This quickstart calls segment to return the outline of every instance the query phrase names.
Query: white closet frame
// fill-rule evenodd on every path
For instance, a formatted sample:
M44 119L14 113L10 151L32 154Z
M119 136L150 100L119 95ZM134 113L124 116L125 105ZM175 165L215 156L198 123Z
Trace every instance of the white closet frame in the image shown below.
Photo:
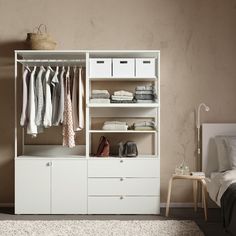
M45 159L45 157L40 158L36 156L28 157L24 156L24 131L22 137L22 157L18 151L18 132L19 126L18 93L17 89L18 85L17 80L22 76L18 76L19 70L19 64L39 65L47 63L52 64L54 63L70 65L85 63L86 69L86 127L85 139L86 143L85 147L79 147L74 151L68 153L64 153L64 149L55 146L55 156L49 158L50 162L57 160L57 155L62 156L60 160L74 160L78 159L87 161L87 168L86 173L88 177L86 184L88 202L85 209L78 213L85 214L158 214L160 210L160 124L160 50L69 50L43 51L17 50L15 53L15 153L15 161L24 160ZM116 204L115 195L104 199L93 193L89 196L89 192L94 192L89 187L90 182L96 181L102 178L110 179L118 176L111 176L108 172L106 177L100 174L105 170L95 169L104 163L104 169L110 168L115 168L118 162L122 163L125 162L126 168L129 173L133 172L135 177L140 178L149 178L153 180L158 187L156 195L143 197L146 193L137 193L137 196L127 197L124 205L117 209L113 209L112 206ZM111 84L113 80L125 81L137 81L150 82L154 83L158 97L158 103L144 104L140 104L136 103L132 104L93 104L89 102L91 91L91 84L95 81L109 81ZM132 133L132 135L146 133L154 136L154 155L140 155L136 158L116 158L112 157L106 158L96 158L90 156L91 150L91 135L102 133ZM116 78L112 77L104 79L102 78L90 78L89 73L89 58L108 58L156 58L156 76L151 78L138 77L132 78ZM115 131L91 130L91 117L122 117L123 114L119 111L124 111L126 117L153 117L157 127L157 131ZM136 166L141 169L147 162L147 168L151 168L153 164L157 165L155 170L150 172L156 172L154 175L144 174L135 170ZM105 210L99 208L103 203L104 200L111 207ZM66 210L62 211L55 211L59 214L72 213ZM125 173L125 177L132 179L134 175ZM147 205L147 208L137 209L140 204ZM16 213L24 214L24 210ZM36 147L32 145L31 151ZM43 150L39 150L41 156ZM133 201L134 205L129 207ZM75 156L76 152L80 155ZM123 174L123 168L120 173ZM158 194L158 200L155 199ZM155 178L159 179L155 182ZM122 195L119 199L123 199Z

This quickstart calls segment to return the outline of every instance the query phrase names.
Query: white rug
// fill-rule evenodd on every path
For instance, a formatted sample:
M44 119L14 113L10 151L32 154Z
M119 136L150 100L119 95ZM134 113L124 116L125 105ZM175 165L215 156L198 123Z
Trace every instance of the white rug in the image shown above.
M202 236L204 235L200 230L198 226L192 221L178 221L174 220L158 221L159 220L153 221L120 221L116 220L108 221L96 221L80 220L82 221L74 220L70 220L68 221L0 221L0 235L3 236L72 236L168 236Z

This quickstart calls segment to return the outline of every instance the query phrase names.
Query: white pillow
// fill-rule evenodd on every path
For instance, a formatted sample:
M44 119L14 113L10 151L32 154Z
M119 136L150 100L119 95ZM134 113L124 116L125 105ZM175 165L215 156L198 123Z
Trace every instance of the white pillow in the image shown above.
M231 164L229 160L228 150L227 141L227 137L223 136L216 136L215 139L216 147L217 151L218 167L218 171L220 172L225 171L231 169Z
M231 137L227 139L228 153L229 160L231 167L231 169L236 169L236 137Z

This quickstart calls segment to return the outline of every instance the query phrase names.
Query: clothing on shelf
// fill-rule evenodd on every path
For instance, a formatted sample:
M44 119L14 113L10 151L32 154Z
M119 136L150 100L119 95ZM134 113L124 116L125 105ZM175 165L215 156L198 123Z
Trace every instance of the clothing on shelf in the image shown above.
M133 96L126 96L122 95L118 96L119 95L115 96L117 95L112 95L112 100L116 100L121 101L125 100L130 101L131 100L132 101L133 100Z
M112 100L109 102L114 103L134 103L137 101L133 100Z
M57 126L63 123L63 145L71 147L75 147L74 135L75 137L74 131L78 131L84 129L84 98L85 94L84 89L84 71L81 66L80 68L75 67L73 77L69 66L65 77L65 70L64 66L60 68L57 66L53 69L48 65L46 69L44 66L37 67L35 66L31 69L25 67L23 72L22 91L23 89L22 106L20 125L27 127L27 133L35 137L39 133L43 132L44 128L48 128L52 126Z
M110 103L110 95L108 91L109 90L92 90L90 102L93 103Z
M152 92L153 88L153 85L141 85L143 86L138 86L137 85L136 90L141 91L150 91L151 90Z
M140 121L133 123L133 125L129 128L135 130L141 130L139 131L146 130L155 130L155 122L153 121Z
M128 128L128 126L126 122L116 121L105 121L102 128L104 130L127 130Z
M155 100L141 100L137 99L139 100L135 100L136 103L155 103Z
M116 91L115 90L114 95L111 96L111 102L114 103L118 102L119 103L132 103L134 96L133 98L133 93L129 92L130 91L121 90L120 91Z
M110 94L109 94L108 90L92 90L91 98L94 99L98 99L96 98L101 99L108 99L110 98Z
M152 100L154 98L153 94L136 94L135 97L137 100Z
M110 103L110 99L96 98L92 99L90 99L90 103Z
M116 96L126 96L133 97L133 93L123 90L119 90L121 91L115 91L114 94Z
M135 92L135 99L137 103L151 103L156 101L156 94L155 89L153 85L146 85L142 86L137 86Z

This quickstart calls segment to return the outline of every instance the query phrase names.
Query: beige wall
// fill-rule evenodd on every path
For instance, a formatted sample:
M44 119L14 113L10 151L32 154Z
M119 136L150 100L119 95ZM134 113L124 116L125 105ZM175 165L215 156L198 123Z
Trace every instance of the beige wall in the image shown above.
M0 104L1 109L0 136L0 203L13 202L13 114L14 105L13 100L13 49L22 49L22 42L25 38L26 33L41 23L47 24L50 32L58 41L60 49L161 49L161 55L161 195L161 199L165 202L168 180L175 167L180 161L184 150L191 169L195 169L195 123L194 110L199 102L203 101L210 105L211 111L203 116L203 121L214 122L236 122L236 94L235 90L236 86L236 26L236 1L230 0L111 0L94 1L90 0L37 0L0 0ZM173 193L173 202L187 202L191 200L191 185L177 184Z

